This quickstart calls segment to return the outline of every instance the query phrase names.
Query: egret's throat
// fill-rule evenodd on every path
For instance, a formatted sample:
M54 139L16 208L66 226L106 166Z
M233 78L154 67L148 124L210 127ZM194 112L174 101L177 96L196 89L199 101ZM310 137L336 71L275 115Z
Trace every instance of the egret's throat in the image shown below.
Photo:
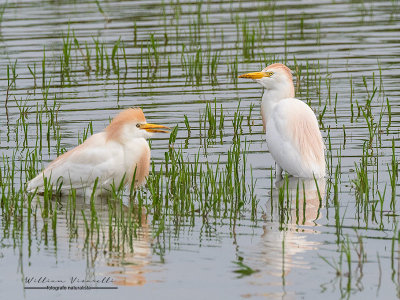
M264 126L265 127L269 119L271 113L274 107L280 100L288 98L294 98L295 93L294 92L294 87L292 82L287 82L280 84L273 87L272 88L264 87L264 91L262 99L261 108L261 112L263 120Z

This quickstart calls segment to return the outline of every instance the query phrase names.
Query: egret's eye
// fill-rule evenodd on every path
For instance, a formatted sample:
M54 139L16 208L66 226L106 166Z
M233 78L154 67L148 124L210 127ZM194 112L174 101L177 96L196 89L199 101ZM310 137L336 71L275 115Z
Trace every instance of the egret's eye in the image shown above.
M141 124L139 123L137 123L136 126L138 128L140 128Z
M270 77L275 73L272 72L266 72L266 77Z

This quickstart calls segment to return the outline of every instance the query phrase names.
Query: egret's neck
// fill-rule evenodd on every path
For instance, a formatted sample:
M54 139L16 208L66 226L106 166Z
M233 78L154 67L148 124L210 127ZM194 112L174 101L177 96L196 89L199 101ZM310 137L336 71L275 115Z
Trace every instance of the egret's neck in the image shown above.
M270 117L270 115L274 107L280 100L288 98L294 98L294 87L292 82L287 82L278 86L274 86L273 88L264 88L264 91L262 99L261 108L262 115L264 126L266 125Z

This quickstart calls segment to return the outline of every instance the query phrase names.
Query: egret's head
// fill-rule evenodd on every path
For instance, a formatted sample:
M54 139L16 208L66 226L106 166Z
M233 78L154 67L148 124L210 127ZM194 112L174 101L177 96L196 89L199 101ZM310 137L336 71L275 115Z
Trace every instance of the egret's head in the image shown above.
M107 139L110 140L114 140L123 143L135 138L149 138L153 133L158 132L163 132L168 133L167 129L170 129L166 126L147 123L143 111L139 108L131 108L123 111L117 115L106 129Z
M248 78L252 79L267 89L277 89L288 88L293 89L293 84L292 73L290 69L286 66L280 63L276 63L268 66L260 72L256 72L244 74L239 76L239 78Z

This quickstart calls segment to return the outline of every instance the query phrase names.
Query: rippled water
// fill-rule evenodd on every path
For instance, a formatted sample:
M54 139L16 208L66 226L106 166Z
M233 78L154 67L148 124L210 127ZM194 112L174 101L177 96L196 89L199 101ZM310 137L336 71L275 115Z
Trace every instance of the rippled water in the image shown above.
M68 200L60 201L56 229L47 231L42 219L15 219L1 212L0 267L0 297L36 299L74 297L195 298L264 298L364 297L399 298L399 253L398 208L391 204L390 168L393 141L395 162L399 153L400 3L396 1L270 1L205 1L101 1L98 6L95 1L7 1L0 29L1 109L0 146L3 158L2 168L11 161L15 161L18 180L12 184L18 189L25 180L23 171L26 158L20 149L23 140L20 107L27 107L27 150L35 150L37 134L36 117L38 108L44 103L42 73L44 61L48 91L48 105L58 107L57 123L61 137L60 146L53 140L47 145L45 128L43 134L42 167L55 158L60 150L74 147L91 120L94 132L100 132L122 108L141 106L149 122L180 128L176 144L187 145L182 149L190 160L201 150L201 160L216 163L220 155L224 164L234 134L232 120L240 100L240 110L244 116L242 135L247 139L248 166L252 167L258 204L256 218L251 218L249 202L234 228L228 218L217 218L209 223L198 217L178 222L169 215L161 227L144 208L130 249L108 245L108 203L95 203L104 237L97 248L86 245L83 214L90 215L90 203L78 203L78 229L71 228L68 219ZM308 102L322 121L321 127L327 148L329 176L318 184L322 199L322 206L313 181L305 183L307 203L304 208L301 197L299 214L291 210L283 223L278 201L279 191L271 177L275 167L264 140L259 104L262 91L255 83L236 79L238 74L259 70L272 62L284 62L296 72L296 97ZM57 278L113 278L112 290L69 291L26 290L25 277ZM221 140L209 144L206 151L200 135L199 119L209 101L225 114L225 126ZM372 193L365 210L360 204L355 182L365 143L368 150L368 171ZM119 71L96 62L95 41L99 41L109 56L118 40L122 41L116 55ZM169 136L159 134L152 139L152 159L158 167L163 162ZM82 51L78 50L73 41L69 71L61 72L62 48L69 31L69 39L74 35ZM199 51L204 65L198 78L194 74L200 69L184 67ZM7 65L11 78L13 65L17 77L7 94ZM371 208L378 199L378 189L385 200L382 207L378 203L375 218ZM208 71L207 60L215 58L215 72ZM185 129L184 114L192 125L190 137ZM90 67L85 63L86 44L91 54ZM396 180L393 198L399 198L399 184ZM288 189L296 191L297 181L291 180ZM371 136L367 120L377 127ZM369 108L372 118L363 118Z

